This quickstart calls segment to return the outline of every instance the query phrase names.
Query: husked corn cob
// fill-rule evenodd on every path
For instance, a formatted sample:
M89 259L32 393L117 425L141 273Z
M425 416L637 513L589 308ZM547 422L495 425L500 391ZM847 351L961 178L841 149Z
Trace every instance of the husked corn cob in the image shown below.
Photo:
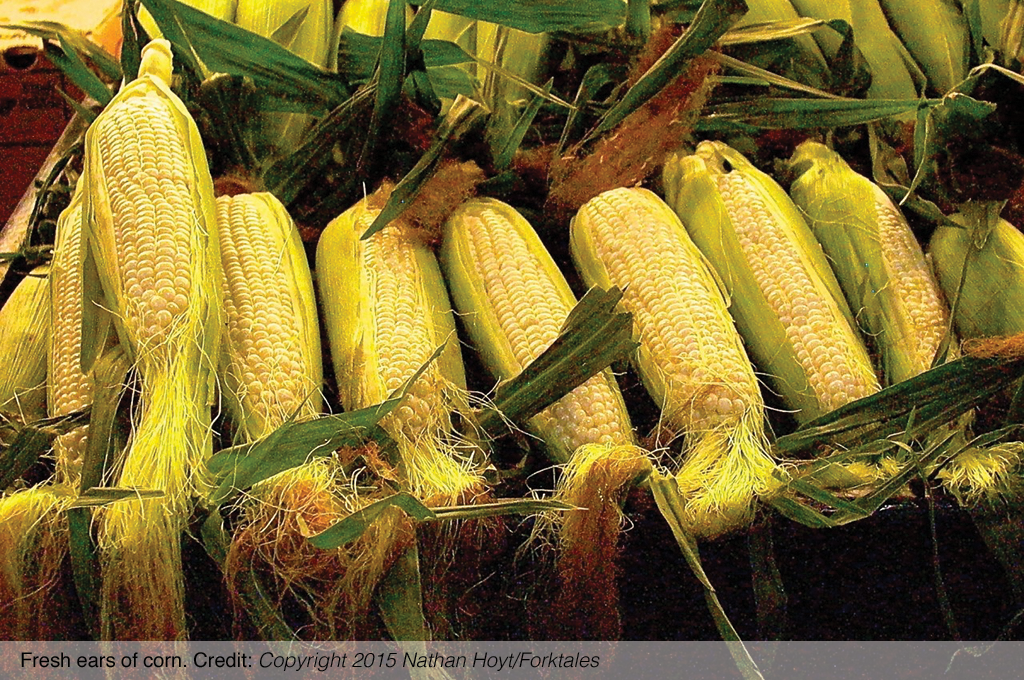
M64 415L91 405L93 396L93 381L91 375L82 370L83 267L82 183L81 179L70 204L59 217L50 275L50 342L48 356L48 412L51 417ZM55 438L56 480L76 488L79 484L83 459L87 442L88 425L84 425Z
M400 473L411 491L424 498L453 502L476 488L480 480L451 450L445 440L451 433L451 414L465 405L465 376L451 309L434 255L409 225L399 219L369 239L360 239L378 214L383 203L375 196L358 203L330 223L321 236L317 252L317 269L327 328L341 402L346 409L358 409L380 403L406 383L443 343L446 348L410 388L404 402L382 424L398 444L401 462Z
M291 417L310 418L321 410L322 366L319 329L310 271L298 231L281 202L269 192L218 197L217 201L219 238L224 275L224 294L226 330L223 353L225 397L245 440L252 441L265 437Z
M800 174L791 187L792 198L808 218L808 222L830 261L849 302L867 333L875 337L882 356L885 376L890 384L900 382L929 369L949 325L949 313L938 285L919 245L902 214L882 190L866 178L854 172L841 157L820 143L808 141L799 146L789 163Z
M454 212L446 223L441 262L451 286L453 299L488 369L500 380L510 380L547 349L557 337L576 300L559 270L528 222L512 207L491 198L471 199ZM595 376L533 418L532 427L547 444L555 461L564 462L584 444L632 445L634 441L629 418L613 375L607 370Z
M772 179L752 166L743 156L720 142L703 142L693 156L671 156L663 173L667 198L695 242L723 282L731 304L730 311L757 364L771 376L779 392L796 411L797 420L804 422L879 390L878 381L839 286L820 248L796 207L782 189Z
M928 2L919 2L912 0L879 0L892 26L927 77L930 85L944 95L965 79L967 75L971 43L967 21L955 0L932 0Z
M962 214L955 214L950 218L965 228L941 226L935 230L929 245L933 268L946 298L953 301L960 289L959 301L955 304L954 323L960 337L967 339L1018 334L1024 332L1024 308L1021 304L1024 294L1024 234L1006 220L1000 219L985 240L968 227L968 222ZM964 285L960 290L961 277Z
M0 351L4 364L0 371L0 411L17 414L27 420L35 420L46 416L46 351L49 329L49 316L46 302L49 294L49 281L47 268L37 268L20 282L0 310Z
M198 130L181 101L169 90L172 66L169 42L157 39L144 47L139 77L121 90L89 128L86 138L84 223L88 231L89 248L106 302L85 301L83 329L91 327L88 316L100 303L112 312L121 345L134 363L142 386L134 429L117 485L162 490L164 497L121 501L103 509L100 540L104 566L103 635L108 636L172 639L184 635L183 592L178 538L190 511L190 496L203 460L211 451L210 406L220 329L218 297L222 291L212 182Z
M584 205L571 223L571 251L580 273L589 285L623 287L622 305L632 314L640 347L634 360L647 389L663 410L663 423L685 437L687 455L676 479L687 500L687 512L694 532L713 536L748 520L754 495L768 490L774 465L766 451L763 403L753 371L713 274L669 207L648 190L622 188L604 192Z

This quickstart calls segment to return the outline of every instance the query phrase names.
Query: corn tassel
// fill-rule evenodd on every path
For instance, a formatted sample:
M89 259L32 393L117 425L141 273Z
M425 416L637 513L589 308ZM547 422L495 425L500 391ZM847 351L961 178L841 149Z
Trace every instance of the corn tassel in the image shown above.
M802 144L790 160L790 165L800 174L791 187L792 198L808 218L808 222L829 259L856 317L881 351L885 375L889 384L901 382L930 368L949 325L949 313L936 280L916 238L899 210L883 191L866 178L854 172L840 156L821 144L809 141Z
M210 408L220 329L217 299L222 291L212 182L198 130L181 101L169 89L172 65L169 42L157 39L144 48L139 78L123 88L90 127L86 139L84 222L88 231L89 251L121 344L133 362L141 385L134 430L117 485L164 491L163 498L119 501L102 511L100 540L104 568L102 630L104 637L173 639L185 636L179 539L188 517L202 462L211 452ZM83 328L89 328L94 306L87 293Z
M701 536L714 536L750 521L754 496L771 490L774 465L768 454L764 428L764 407L752 367L730 317L717 281L670 208L652 193L642 189L616 189L603 193L583 206L571 223L572 255L584 280L590 285L623 287L623 307L634 315L634 329L641 346L633 360L646 387L662 410L663 424L673 432L683 434L686 457L675 479L686 499L685 515L692 531Z
M797 208L776 182L752 166L743 156L720 142L700 143L695 155L671 157L663 172L668 202L683 221L686 229L723 282L735 323L759 367L767 373L800 422L807 422L838 407L880 390L869 358L839 286L820 247Z

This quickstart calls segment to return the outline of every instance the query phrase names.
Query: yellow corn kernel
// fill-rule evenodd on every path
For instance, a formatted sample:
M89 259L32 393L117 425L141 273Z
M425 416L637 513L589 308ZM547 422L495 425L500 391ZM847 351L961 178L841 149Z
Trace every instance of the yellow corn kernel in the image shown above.
M929 369L949 324L949 313L936 280L920 246L902 214L882 190L866 178L854 172L840 156L821 144L808 141L799 146L789 164L801 173L791 186L793 201L803 210L813 231L829 259L857 319L868 333L875 338L882 355L885 375L892 385Z
M774 464L768 455L764 427L764 407L754 374L715 278L671 209L655 195L644 189L616 189L602 193L584 205L571 223L571 250L580 273L588 285L623 287L623 307L633 314L635 334L641 344L634 361L645 385L663 411L663 424L685 436L687 456L676 478L681 492L687 496L687 512L694 531L702 535L715 535L749 520L754 495L769 491Z
M345 409L358 409L381 403L406 383L443 343L446 349L413 384L404 401L382 424L398 443L403 477L411 493L452 503L478 487L480 480L454 453L444 440L451 434L451 413L465 406L465 376L452 313L434 255L406 222L398 220L368 239L360 238L380 212L378 196L363 200L330 223L321 236L317 252L317 272L340 399Z
M184 636L183 588L178 538L191 511L191 498L203 460L212 452L209 403L219 348L221 279L212 182L199 132L183 104L169 89L172 65L169 42L157 39L144 47L139 77L121 90L89 128L86 138L84 218L92 260L123 349L133 360L142 385L133 432L117 485L164 491L164 497L121 501L103 509L100 539L104 568L102 625L105 636L167 639ZM87 296L84 314L94 313L95 308Z
M318 321L310 271L299 233L281 202L268 192L217 198L219 240L224 274L224 314L226 325L223 356L225 396L246 441L252 441L266 436L294 415L306 420L321 410L322 364Z
M20 282L0 309L0 351L4 364L0 372L0 410L15 414L27 421L43 418L46 414L46 351L49 329L49 316L46 301L49 294L49 281L46 268L37 268Z
M462 205L447 221L441 260L451 285L453 298L471 336L489 370L501 381L515 377L554 342L576 301L565 280L529 223L513 208L495 199L474 199ZM631 425L620 392L609 369L587 381L534 418L531 426L547 444L557 462L565 462L573 452L585 444L633 445Z
M881 389L836 279L798 208L772 179L755 168L741 155L720 142L703 142L693 156L674 156L665 164L664 179L668 201L725 286L731 304L730 311L757 364L772 377L778 391L796 411L796 418L803 423Z

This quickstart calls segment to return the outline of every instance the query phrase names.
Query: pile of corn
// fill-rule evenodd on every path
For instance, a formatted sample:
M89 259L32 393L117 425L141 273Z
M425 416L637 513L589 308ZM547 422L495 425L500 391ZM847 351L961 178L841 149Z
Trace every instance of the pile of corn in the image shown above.
M424 529L396 507L385 510L359 539L326 551L306 541L350 514L402 490L432 509L485 503L508 492L493 471L513 445L488 441L472 424L485 397L469 390L511 380L556 342L580 294L593 287L621 289L637 345L627 379L644 387L624 392L613 369L601 371L515 429L556 469L551 497L573 509L535 517L532 541L550 547L556 575L547 635L618 636L615 559L625 502L652 479L666 480L681 503L680 528L691 537L711 539L748 526L761 502L787 493L788 462L771 448L775 438L959 356L959 341L1024 333L1024 234L1004 219L982 220L970 205L934 230L927 254L896 202L825 143L810 138L759 168L726 142L683 135L643 159L641 178L578 179L569 219L536 214L534 203L498 200L476 181L430 208L442 217L429 226L412 216L431 197L413 195L410 209L367 239L364 235L401 189L385 179L321 229L299 231L286 205L268 191L216 196L204 140L190 110L177 95L170 41L156 38L144 47L138 77L124 84L88 128L77 188L58 222L52 262L26 275L0 310L0 348L9 359L0 372L0 409L12 427L74 413L93 404L102 360L124 354L131 366L120 403L128 416L128 440L91 479L85 459L104 449L82 425L55 438L43 483L16 480L0 497L0 627L6 638L47 635L41 615L68 552L70 506L93 485L131 492L94 510L95 542L100 558L99 635L106 639L182 639L188 636L181 545L195 516L205 514L215 480L205 465L216 449L265 441L287 424L318 419L331 407L352 411L374 407L401 392L401 403L379 422L396 455L384 456L372 445L322 454L249 487L226 512L231 541L223 569L228 584L252 570L275 583L278 601L299 601L307 608L310 636L365 636L375 591L401 556L424 539ZM806 18L845 20L865 41L858 44L869 66L891 53L866 92L870 98L916 100L923 88L945 93L968 76L964 17L951 1L926 3L935 20L908 20L918 9L897 1L827 2L749 3L745 24ZM426 35L474 50L481 97L503 117L537 88L547 39L439 12ZM271 14L243 0L208 4L206 12L271 37L301 10L306 16L289 44L307 61L324 69L333 64L330 2L283 3ZM991 448L970 448L932 473L965 504L1016 493L1022 446L1007 440ZM312 118L295 112L261 117L263 154L297 149ZM389 4L348 1L333 32L384 33ZM825 72L841 47L834 34L820 29L795 41L801 56ZM1007 52L1015 2L1000 30L990 3L982 3L985 40ZM848 463L849 471L865 488L892 473L894 462L875 459ZM488 530L468 522L436 533L437 551L467 550L457 534ZM651 121L685 113L652 99ZM679 100L699 109L707 92ZM584 596L595 603L584 617L577 608ZM305 246L316 246L312 272Z

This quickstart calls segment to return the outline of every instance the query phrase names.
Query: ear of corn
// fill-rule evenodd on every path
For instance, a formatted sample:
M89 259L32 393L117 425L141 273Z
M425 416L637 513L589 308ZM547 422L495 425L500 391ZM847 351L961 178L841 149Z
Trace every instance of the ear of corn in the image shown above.
M635 362L646 387L663 410L664 425L684 435L687 456L676 478L687 500L687 514L693 530L700 535L716 535L749 520L754 495L769 490L774 465L767 452L763 404L754 372L729 314L717 281L671 209L653 193L642 189L615 189L601 194L584 205L571 223L571 252L586 283L624 288L622 304L632 314L640 346Z
M319 329L310 271L299 233L283 205L271 193L255 193L217 198L219 239L224 273L224 297L226 329L222 357L226 401L246 441L253 441L268 435L291 417L308 418L321 411L322 366Z
M926 2L911 0L879 0L892 26L927 77L930 85L941 94L947 93L966 78L970 53L970 42L967 22L954 0L933 0Z
M736 24L736 28L761 23L797 20L800 16L791 0L747 0L748 11ZM796 60L804 73L804 77L810 80L813 86L822 86L826 84L828 77L828 69L826 61L814 37L810 33L795 37L794 41L800 52Z
M884 371L890 384L902 381L929 369L949 324L949 314L937 283L915 237L901 213L883 191L866 178L854 172L840 156L821 144L808 141L799 146L789 163L800 173L790 189L795 202L804 212L813 231L829 259L848 300L855 309L858 321L874 337L882 355Z
M50 275L50 341L48 354L48 412L50 416L59 416L84 408L92 403L93 385L91 375L82 370L83 266L82 182L80 181L70 204L59 217ZM82 461L87 443L88 426L82 426L55 439L54 448L57 463L56 479L77 488L80 478Z
M234 21L240 27L267 38L280 41L288 37L292 39L283 46L295 54L318 67L327 68L331 50L335 43L333 39L333 5L331 0L238 0ZM278 152L287 153L297 148L313 117L304 114L268 112L265 116L264 135ZM305 9L306 15L294 36L280 36L276 33L294 16Z
M20 282L0 309L0 356L4 357L0 373L0 410L15 414L28 421L46 417L46 352L49 329L48 297L49 293L48 268L37 268Z
M616 547L622 519L618 501L638 477L651 470L651 461L635 444L629 417L611 369L594 376L532 419L529 427L545 442L550 455L557 462L567 462L553 497L581 509L542 518L534 527L537 536L549 530L557 534L560 590L552 605L556 626L563 636L574 630L577 637L615 638L621 633L614 570ZM500 380L512 379L553 343L576 301L566 281L530 223L512 207L495 199L481 198L466 202L446 221L441 260L457 309L486 367ZM592 593L587 615L580 615L578 600L587 591Z
M876 392L880 386L836 279L798 208L771 178L754 168L743 156L720 142L703 142L694 156L675 156L666 163L663 177L669 204L676 210L690 235L724 283L736 323L759 367L770 375L778 391L795 410L797 419L803 423L845 404Z
M473 199L462 205L446 222L442 260L456 306L487 368L502 381L515 377L556 339L576 300L566 281L529 223L513 208L495 199ZM632 428L614 377L608 369L588 381L534 418L531 426L545 442L557 462L566 462L574 451L586 444L633 445Z
M890 27L877 0L793 0L793 4L802 16L827 21L840 19L846 21L853 30L855 41L871 71L871 83L868 90L868 97L880 99L917 99L918 90L912 73L919 70L912 57ZM842 37L831 29L821 29L814 32L814 38L830 59L835 57L842 42Z
M453 502L477 487L479 480L444 442L451 433L451 414L466 405L465 376L452 313L436 259L410 226L399 219L366 241L360 238L381 210L375 196L371 202L365 199L331 222L320 237L317 253L317 272L340 399L345 409L358 409L381 403L403 386L443 343L444 351L412 386L403 403L383 423L389 434L398 441L403 477L411 492L425 498Z
M958 214L950 217L965 228L939 226L934 233L929 245L932 264L941 287L948 300L953 301L960 289L959 301L954 306L954 323L959 336L966 339L995 336L1013 335L1024 332L1024 307L1020 302L1024 293L1024 235L1014 226L1001 218L986 238L975 244L975 236L963 215ZM961 276L964 285L960 291Z
M134 430L117 485L163 490L163 498L117 502L103 510L100 544L103 555L103 634L107 636L168 639L184 636L183 595L179 542L202 461L212 450L209 409L219 345L220 266L212 182L198 130L181 101L170 91L171 55L169 42L157 40L144 47L139 78L123 88L89 128L86 138L84 219L88 229L89 248L122 346L134 362L141 386Z

